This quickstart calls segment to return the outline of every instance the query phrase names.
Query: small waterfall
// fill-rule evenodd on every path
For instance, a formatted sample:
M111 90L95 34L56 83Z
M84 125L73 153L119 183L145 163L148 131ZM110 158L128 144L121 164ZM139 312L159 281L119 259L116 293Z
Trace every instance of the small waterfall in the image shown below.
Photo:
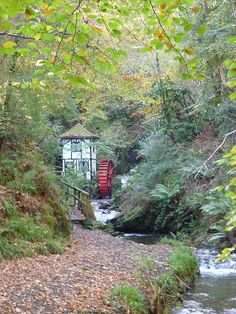
M111 199L101 199L97 200L92 200L91 204L93 208L95 216L97 221L103 224L106 224L113 219L119 216L120 214L120 212L111 209ZM124 189L127 185L130 178L130 174L125 175L119 176L121 183L121 188Z
M197 254L199 258L200 270L201 276L215 276L219 277L224 276L236 275L236 254L232 255L232 259L226 260L215 264L215 260L218 254L218 250L199 249L198 251L197 249Z
M105 224L109 222L111 220L117 217L120 213L120 212L113 210L110 209L111 203L111 199L104 199L100 200L93 200L91 203L92 206L94 211L95 216L97 221L103 224Z

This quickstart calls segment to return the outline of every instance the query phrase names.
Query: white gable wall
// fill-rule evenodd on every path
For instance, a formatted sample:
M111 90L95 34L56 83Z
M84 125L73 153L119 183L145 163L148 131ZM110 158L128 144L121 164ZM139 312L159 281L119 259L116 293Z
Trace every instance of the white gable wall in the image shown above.
M90 139L83 139L85 140L77 139L64 139L63 142L62 159L63 157L63 173L65 173L66 169L70 167L77 171L83 171L88 179L91 179L92 175L96 175L96 150L93 143Z

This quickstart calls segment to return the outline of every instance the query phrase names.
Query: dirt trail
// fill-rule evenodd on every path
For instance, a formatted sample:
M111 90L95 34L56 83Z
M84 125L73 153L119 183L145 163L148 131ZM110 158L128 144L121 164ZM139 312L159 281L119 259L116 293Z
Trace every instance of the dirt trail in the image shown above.
M135 280L133 271L137 263L137 257L142 256L153 255L159 262L164 262L171 251L168 246L160 244L149 246L135 243L122 239L113 237L101 231L97 230L90 231L82 228L81 226L76 226L73 235L73 242L71 248L66 249L66 252L60 255L42 256L35 258L26 258L18 260L13 260L0 263L0 314L21 313L43 314L76 313L86 314L89 313L113 313L107 300L109 294L112 288L118 285L126 283L134 283Z

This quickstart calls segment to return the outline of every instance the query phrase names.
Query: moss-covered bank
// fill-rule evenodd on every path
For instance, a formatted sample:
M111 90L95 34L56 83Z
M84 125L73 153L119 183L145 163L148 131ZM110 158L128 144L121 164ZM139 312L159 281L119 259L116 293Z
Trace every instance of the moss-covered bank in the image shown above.
M111 301L113 305L114 311L121 313L146 314L159 314L168 313L170 309L176 302L182 300L181 296L186 289L189 289L198 273L198 267L197 258L190 249L175 241L176 242L171 241L170 243L175 246L172 253L169 257L166 264L164 265L165 271L160 272L157 264L158 262L151 256L139 261L139 264L136 270L137 286L124 285L114 288L111 293Z
M58 178L54 175L50 168L44 164L40 157L31 153L23 155L19 154L12 156L9 154L1 155L0 164L0 260L5 259L10 259L14 257L19 257L34 256L38 254L61 253L69 241L69 237L70 227L67 212L66 205L63 199L63 194L60 187Z

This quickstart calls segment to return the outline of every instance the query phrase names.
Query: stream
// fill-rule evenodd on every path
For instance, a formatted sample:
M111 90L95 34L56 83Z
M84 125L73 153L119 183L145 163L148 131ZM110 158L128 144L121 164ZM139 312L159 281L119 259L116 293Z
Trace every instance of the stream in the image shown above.
M199 314L203 313L216 314L236 314L236 254L234 254L232 259L216 264L214 262L219 252L219 250L202 248L204 249L196 249L195 253L198 257L200 269L200 276L196 280L193 288L185 293L183 303L179 306L171 311L171 314ZM159 237L154 235L130 234L124 234L123 237L129 240L149 245L157 243Z
M216 314L236 314L236 253L231 260L226 261L216 264L214 262L218 254L218 250L202 248L204 249L196 249L194 253L198 256L200 268L200 276L195 281L194 287L185 293L183 303L171 311L171 314L199 314L203 313ZM108 222L120 213L109 209L110 200L100 200L93 203L97 220L104 224ZM141 234L123 234L122 237L128 240L149 245L155 244L158 240L159 236L151 234Z
M184 301L180 308L177 308L172 311L173 314L187 314L192 313L199 314L203 313L218 314L236 314L236 255L234 255L232 260L230 260L216 264L214 262L215 258L217 257L218 251L213 249L197 249L196 253L199 259L200 271L200 277L196 279L193 289L184 294Z

